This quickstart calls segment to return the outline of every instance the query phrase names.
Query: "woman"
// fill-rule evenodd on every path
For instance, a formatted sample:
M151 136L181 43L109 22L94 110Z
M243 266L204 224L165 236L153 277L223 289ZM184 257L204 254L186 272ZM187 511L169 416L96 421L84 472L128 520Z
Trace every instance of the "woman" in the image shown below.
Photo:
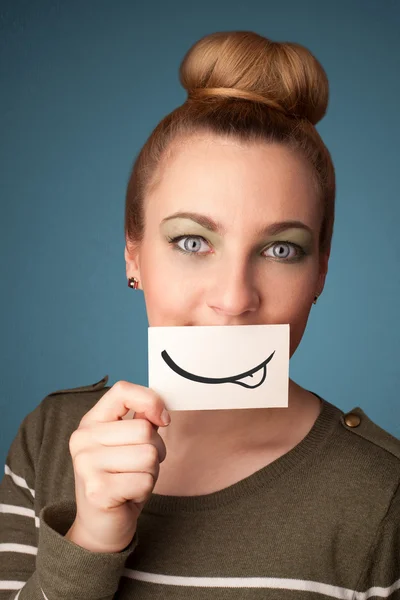
M197 411L175 411L168 427L162 419L163 400L149 389L124 381L106 389L107 376L96 385L51 393L23 422L9 452L1 490L3 559L0 599L210 598L400 598L400 441L374 424L358 407L345 416L339 408L289 380L289 408ZM307 49L297 44L273 42L252 32L223 32L204 37L186 54L179 73L189 99L158 124L136 160L127 190L125 223L127 279L131 288L144 290L149 326L235 325L290 323L290 357L301 341L312 305L323 291L328 266L334 218L335 178L331 157L314 126L327 112L328 82L323 68Z

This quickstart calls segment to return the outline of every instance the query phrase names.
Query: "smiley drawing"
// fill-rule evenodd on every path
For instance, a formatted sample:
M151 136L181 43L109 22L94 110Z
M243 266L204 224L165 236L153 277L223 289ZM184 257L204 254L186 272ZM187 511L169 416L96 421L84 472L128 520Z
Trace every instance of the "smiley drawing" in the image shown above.
M221 378L213 378L198 376L187 371L178 366L170 357L166 350L162 350L161 355L166 364L175 372L179 375L187 379L201 383L210 384L233 383L247 388L254 389L260 386L265 381L266 375L266 367L274 355L275 351L265 360L255 367L245 372L233 376ZM251 385L240 380L248 377L252 378L254 374L261 370L263 369L261 380L258 383Z

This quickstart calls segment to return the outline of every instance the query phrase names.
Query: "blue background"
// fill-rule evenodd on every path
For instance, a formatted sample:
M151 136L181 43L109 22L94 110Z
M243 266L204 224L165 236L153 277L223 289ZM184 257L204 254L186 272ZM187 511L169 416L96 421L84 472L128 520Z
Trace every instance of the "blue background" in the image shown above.
M379 425L400 438L399 381L400 212L399 189L399 141L400 3L395 0L320 2L234 0L193 2L77 1L1 1L0 61L1 334L0 457L3 461L22 420L50 391L94 383L108 373L110 386L121 378L147 386L147 322L143 293L128 289L124 261L124 195L132 162L158 121L187 99L178 79L178 66L189 47L203 35L222 30L251 30L275 40L299 42L309 48L326 69L330 83L330 102L326 117L316 126L332 155L337 175L336 223L325 291L312 309L304 337L289 366L293 380L346 411L358 405Z

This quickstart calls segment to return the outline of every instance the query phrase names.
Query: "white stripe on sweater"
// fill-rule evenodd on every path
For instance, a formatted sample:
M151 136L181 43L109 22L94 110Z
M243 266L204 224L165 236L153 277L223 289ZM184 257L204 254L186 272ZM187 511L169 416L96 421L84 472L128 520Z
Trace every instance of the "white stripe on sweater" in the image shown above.
M0 590L18 590L22 588L25 584L27 582L1 580L3 581L0 581Z
M33 497L35 497L35 491L29 487L25 479L13 473L6 463L5 468L5 474L10 476L16 485L20 487L25 488L29 490Z
M22 544L18 543L0 543L0 552L14 552L27 554L36 555L38 550L36 546Z
M15 514L26 516L33 518L35 517L35 513L33 509L31 509L24 507L14 505L4 504L0 503L0 513Z
M394 592L400 589L400 579L387 588L379 587L373 587L364 592L357 592L353 590L312 581L293 579L265 578L212 578L190 577L178 577L147 573L125 569L123 575L129 578L152 583L213 588L218 587L241 588L256 588L279 589L314 592L330 597L345 600L368 600L372 598L387 598ZM0 590L12 590L21 589L26 583L15 581L0 581ZM46 594L41 590L45 599L48 600Z
M185 577L155 574L125 568L122 575L131 579L167 585L210 588L226 587L233 588L258 588L291 590L313 592L342 600L367 600L370 598L387 598L394 592L400 588L400 578L390 586L386 588L380 587L374 587L364 592L358 592L351 589L308 580L275 578L267 577L233 578L225 577L221 578L215 577Z
M35 525L38 529L40 526L40 518L36 516L34 511L35 510L19 506L4 504L0 503L0 513L7 514L16 514L29 517L35 519Z

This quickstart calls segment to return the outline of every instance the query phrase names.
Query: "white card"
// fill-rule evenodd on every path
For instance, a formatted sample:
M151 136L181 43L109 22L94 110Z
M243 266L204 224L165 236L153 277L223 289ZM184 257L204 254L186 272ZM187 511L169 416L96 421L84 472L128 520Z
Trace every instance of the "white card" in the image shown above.
M196 410L277 407L288 407L290 324L276 324L272 325L148 327L148 350L149 386L160 395L168 410Z

